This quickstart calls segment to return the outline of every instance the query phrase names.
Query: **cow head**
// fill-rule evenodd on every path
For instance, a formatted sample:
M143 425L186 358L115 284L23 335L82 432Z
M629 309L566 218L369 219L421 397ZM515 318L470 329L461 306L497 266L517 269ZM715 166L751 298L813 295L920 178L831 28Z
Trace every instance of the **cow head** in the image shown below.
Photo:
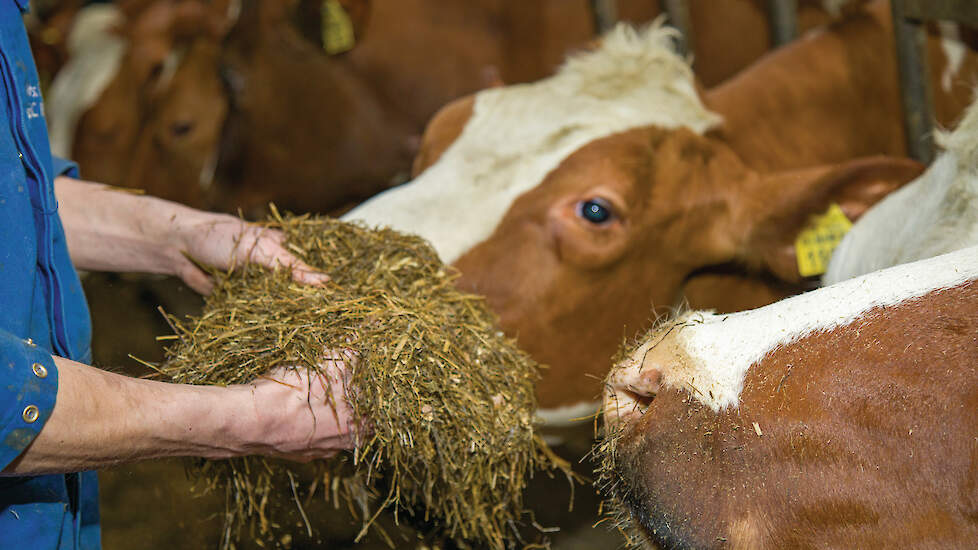
M613 35L597 51L575 60L554 77L537 83L487 91L447 107L429 126L416 169L423 170L413 182L372 199L345 216L421 235L431 240L442 259L459 267L461 287L485 295L507 331L540 362L550 365L537 388L541 408L568 408L549 417L555 420L578 416L597 399L599 384L619 343L647 324L651 307L661 313L677 303L687 279L707 268L730 265L759 277L796 284L800 279L793 258L793 239L809 218L835 200L852 216L920 171L914 162L882 159L767 175L750 169L721 137L707 132L719 118L702 107L686 65L654 41L669 34L653 29L643 36Z
M978 293L978 248L971 248L874 272L753 310L724 315L690 311L663 323L624 352L606 379L604 410L607 436L594 453L601 459L600 480L625 529L656 548L714 547L753 548L824 546L890 547L902 544L972 546L977 535L970 529L976 508L975 489L978 467L972 415L948 415L946 411L969 410L976 401L974 328L978 322L974 300ZM913 224L917 209L904 214L900 221ZM937 517L947 529L932 529ZM937 227L944 220L926 217Z
M149 112L137 139L126 180L146 190L149 194L192 205L204 206L212 202L214 176L219 153L219 147L228 107L223 85L216 71L219 54L219 41L199 36L188 47L166 91Z

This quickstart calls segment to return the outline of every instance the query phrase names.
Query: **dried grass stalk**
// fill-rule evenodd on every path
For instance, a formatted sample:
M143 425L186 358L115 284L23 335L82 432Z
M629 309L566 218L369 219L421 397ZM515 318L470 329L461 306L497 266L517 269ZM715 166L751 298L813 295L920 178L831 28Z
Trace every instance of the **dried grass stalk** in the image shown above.
M324 349L354 348L359 354L347 395L358 417L365 418L373 430L352 454L324 464L315 485L334 501L343 501L365 521L364 531L382 509L407 510L462 546L513 547L511 537L522 513L522 493L527 477L539 469L566 468L534 432L533 418L538 365L497 329L495 317L482 298L459 291L453 284L456 272L442 264L426 241L385 229L375 230L326 218L280 216L273 210L274 219L267 223L286 232L289 249L311 265L329 274L332 280L322 288L295 284L286 270L271 271L252 265L216 275L216 287L199 318L169 319L177 335L159 372L177 383L228 385L249 382L277 365L316 369ZM255 457L221 461L198 461L193 469L213 488L226 490L228 506L224 547L231 547L247 525L250 534L273 543L291 537L268 514L276 506L295 505L313 527L317 518L305 516L296 487L297 465Z

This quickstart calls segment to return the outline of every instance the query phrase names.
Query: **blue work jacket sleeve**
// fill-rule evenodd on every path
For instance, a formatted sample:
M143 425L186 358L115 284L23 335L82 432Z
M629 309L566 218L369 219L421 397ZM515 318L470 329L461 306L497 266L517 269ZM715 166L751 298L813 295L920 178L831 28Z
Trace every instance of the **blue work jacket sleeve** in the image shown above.
M5 468L25 450L38 434L50 416L55 404L58 385L58 373L51 354L31 342L20 339L4 331L0 331L0 469Z
M79 178L79 166L73 161L54 156L52 156L52 178L59 176L67 176L73 178Z

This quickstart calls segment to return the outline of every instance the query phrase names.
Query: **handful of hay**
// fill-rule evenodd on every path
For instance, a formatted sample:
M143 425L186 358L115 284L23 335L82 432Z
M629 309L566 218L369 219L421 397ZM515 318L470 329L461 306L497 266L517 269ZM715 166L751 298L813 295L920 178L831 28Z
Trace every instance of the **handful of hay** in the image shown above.
M199 318L169 319L176 333L160 372L176 383L228 385L249 382L276 366L300 366L317 370L325 349L353 348L360 357L351 367L348 397L357 418L364 418L371 428L353 456L333 460L323 471L322 486L334 496L345 493L349 504L357 504L365 522L361 537L381 509L406 509L464 547L473 544L505 549L523 511L521 493L528 475L541 468L566 468L533 431L537 365L495 327L496 318L481 298L458 291L452 283L456 276L422 238L402 235L387 229L373 230L327 218L281 217L275 212L270 225L284 230L290 251L332 278L323 288L295 284L286 270L270 271L254 264L216 275L216 287ZM255 457L200 463L194 468L213 487L228 491L225 546L230 546L248 524L253 534L270 542L290 537L265 517L270 502L298 506L307 528L316 521L303 513L294 484L299 465ZM334 467L345 460L353 467Z

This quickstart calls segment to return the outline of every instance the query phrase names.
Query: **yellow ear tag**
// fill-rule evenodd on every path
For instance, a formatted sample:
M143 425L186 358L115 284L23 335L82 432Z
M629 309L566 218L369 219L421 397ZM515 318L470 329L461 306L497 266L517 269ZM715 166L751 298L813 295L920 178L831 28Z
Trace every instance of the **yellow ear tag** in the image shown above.
M799 273L804 277L809 277L824 274L827 269L832 253L853 225L842 211L838 204L834 202L824 214L813 216L807 227L800 232L795 241L795 248Z
M322 40L324 49L328 55L338 54L351 50L355 44L355 36L351 19L338 0L324 0L321 7L322 21Z

